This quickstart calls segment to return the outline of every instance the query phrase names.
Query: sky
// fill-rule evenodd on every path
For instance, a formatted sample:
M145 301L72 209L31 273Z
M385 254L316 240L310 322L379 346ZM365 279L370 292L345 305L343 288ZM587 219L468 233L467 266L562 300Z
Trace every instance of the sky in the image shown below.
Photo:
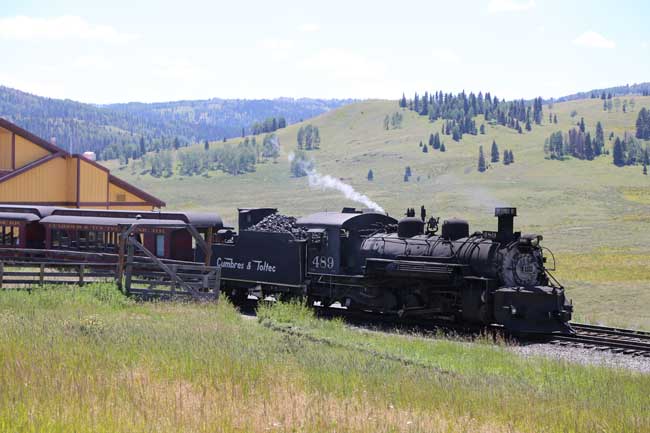
M650 2L633 0L617 2L536 0L412 1L405 0L343 1L274 1L113 0L105 3L88 0L59 0L55 1L3 0L0 17L0 84L39 95L99 104L135 101L150 102L186 99L305 97L330 98L395 98L418 91L488 91L502 98L556 97L595 88L650 81Z

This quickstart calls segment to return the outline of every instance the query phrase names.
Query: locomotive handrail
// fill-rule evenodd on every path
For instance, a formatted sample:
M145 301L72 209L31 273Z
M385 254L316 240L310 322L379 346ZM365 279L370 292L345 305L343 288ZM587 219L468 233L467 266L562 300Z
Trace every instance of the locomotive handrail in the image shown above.
M544 267L546 271L556 271L556 261L555 257L553 253L549 248L545 247L541 247L542 249L548 251L548 252L551 256L553 260L553 268L551 269L547 269L546 266Z

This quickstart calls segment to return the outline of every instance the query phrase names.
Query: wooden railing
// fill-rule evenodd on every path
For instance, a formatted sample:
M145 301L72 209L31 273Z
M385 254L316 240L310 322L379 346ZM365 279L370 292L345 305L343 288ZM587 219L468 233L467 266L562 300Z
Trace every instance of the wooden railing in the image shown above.
M55 250L25 249L0 249L0 289L16 288L25 289L46 285L67 284L82 285L95 282L114 281L125 294L141 297L175 298L180 297L214 300L218 299L220 291L220 269L199 263L161 259L152 255L131 237L125 240L127 254L122 255L102 253ZM136 255L134 250L142 248L142 255Z

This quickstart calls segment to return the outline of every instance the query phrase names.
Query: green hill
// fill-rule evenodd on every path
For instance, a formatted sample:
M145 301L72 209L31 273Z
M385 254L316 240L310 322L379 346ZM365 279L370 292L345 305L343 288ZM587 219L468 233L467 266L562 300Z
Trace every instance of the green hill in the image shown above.
M578 319L650 328L650 311L644 306L650 299L650 266L647 258L650 251L650 177L642 175L641 166L616 167L612 163L612 155L605 155L593 161L570 160L558 161L545 159L544 140L554 131L566 131L584 117L587 129L593 134L597 120L604 124L607 149L611 150L612 142L607 139L612 131L616 137L633 131L639 109L650 106L650 97L634 96L634 111L604 111L601 99L585 99L545 105L542 125L520 135L513 129L486 124L486 135L465 135L459 143L446 135L442 137L448 151L422 152L418 142L428 142L429 134L441 131L442 119L433 123L411 111L399 109L395 101L375 100L347 105L310 120L320 131L321 149L307 152L315 161L318 172L339 178L381 205L392 215L402 215L406 207L426 206L430 213L444 218L457 216L469 219L472 230L494 229L493 208L500 204L518 207L517 227L524 231L541 233L557 260L557 275L568 287L577 305ZM338 191L310 189L307 179L290 177L288 155L295 150L297 130L306 123L299 123L278 132L282 152L277 161L257 164L255 172L234 176L214 170L203 176L154 178L136 161L120 168L115 161L108 164L121 176L165 200L170 208L200 209L220 212L229 222L235 222L236 207L273 206L288 214L301 215L324 209L335 209L356 204L346 200ZM493 139L501 150L512 149L516 162L508 166L496 162L484 174L477 171L478 147L483 144L487 157ZM402 111L403 121L400 129L384 130L384 117ZM406 165L411 167L412 177L408 183L403 180ZM548 124L548 112L558 115L558 124ZM368 169L373 169L374 181L367 181ZM215 149L225 143L210 143ZM227 142L236 145L241 139ZM484 120L476 118L477 126Z
M330 100L303 98L298 99L286 98L252 100L222 99L191 100L153 103L132 103L101 105L87 104L74 101L41 97L0 85L0 116L5 118L34 133L47 139L55 137L58 145L77 153L90 150L101 156L109 146L111 155L131 154L140 149L139 142L143 137L146 149L170 148L176 138L183 144L199 140L238 136L244 127L247 131L254 122L261 122L270 117L283 117L291 123L312 117L350 102L352 100Z

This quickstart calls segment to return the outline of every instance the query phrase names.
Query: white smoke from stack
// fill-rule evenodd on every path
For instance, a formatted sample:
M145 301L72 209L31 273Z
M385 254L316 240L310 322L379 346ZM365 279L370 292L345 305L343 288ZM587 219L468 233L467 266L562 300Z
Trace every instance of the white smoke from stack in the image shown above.
M368 208L377 212L386 213L384 209L377 203L372 200L367 196L358 192L350 185L330 175L323 175L313 168L313 164L305 162L306 163L302 163L302 168L307 176L310 188L318 188L324 190L329 189L339 191L348 199L361 204ZM295 154L293 152L288 155L289 162L291 163L295 158Z

